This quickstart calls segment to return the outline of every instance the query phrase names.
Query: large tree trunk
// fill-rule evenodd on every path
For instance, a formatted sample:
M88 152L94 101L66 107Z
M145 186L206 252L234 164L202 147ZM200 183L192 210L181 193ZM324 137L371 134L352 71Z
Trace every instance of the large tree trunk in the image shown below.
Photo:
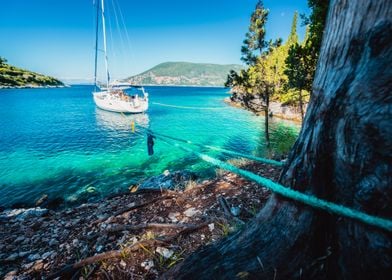
M392 218L392 94L392 0L332 0L313 88L313 93L299 138L293 148L281 177L281 183L306 193L381 217ZM238 278L277 279L299 278L306 279L383 279L391 276L392 258L392 233L350 219L329 214L274 195L253 221L247 224L244 229L232 236L202 249L191 256L167 274L166 278L185 279L234 279Z

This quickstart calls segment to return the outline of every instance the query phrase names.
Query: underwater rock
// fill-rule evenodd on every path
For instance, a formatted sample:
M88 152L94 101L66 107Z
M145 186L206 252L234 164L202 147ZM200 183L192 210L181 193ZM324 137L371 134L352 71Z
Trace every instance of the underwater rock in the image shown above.
M37 217L41 217L47 214L48 213L48 209L37 207L35 208L23 209L17 209L7 210L1 213L0 214L0 220L3 219L7 219L14 218L17 220L24 220L28 218Z
M46 194L43 195L36 201L35 206L43 206L43 204L47 204L48 199L48 195Z
M176 171L172 173L166 172L160 175L152 177L140 184L138 190L145 189L157 189L180 190L184 190L187 183L191 180L196 180L196 174L186 170L181 171Z

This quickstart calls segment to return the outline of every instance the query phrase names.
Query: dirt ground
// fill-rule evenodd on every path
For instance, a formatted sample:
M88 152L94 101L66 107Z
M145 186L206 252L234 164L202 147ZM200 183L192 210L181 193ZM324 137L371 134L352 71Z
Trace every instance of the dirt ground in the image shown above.
M219 171L216 178L200 182L190 182L184 191L170 191L150 190L132 192L93 203L84 204L74 208L57 211L49 211L43 216L20 220L13 218L6 220L0 220L0 275L6 279L38 279L42 278L77 279L155 279L199 248L224 237L239 229L261 209L270 194L267 190L232 173ZM248 164L242 167L274 180L278 180L280 169L262 164Z

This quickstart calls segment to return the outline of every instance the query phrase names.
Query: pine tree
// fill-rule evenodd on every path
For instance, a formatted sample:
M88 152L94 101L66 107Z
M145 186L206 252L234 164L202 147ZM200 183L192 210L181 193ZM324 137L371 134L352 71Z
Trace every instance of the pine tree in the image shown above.
M270 146L269 129L269 99L272 92L268 83L267 83L257 74L263 73L263 69L258 69L264 65L259 61L263 61L271 48L271 44L266 41L265 38L266 32L265 27L268 17L269 11L264 8L263 2L259 0L256 5L255 9L251 16L249 30L246 34L245 40L241 50L242 54L242 60L251 67L248 70L250 79L249 83L251 86L247 90L252 92L260 96L264 102L265 122L265 131L266 143L268 147ZM277 40L276 44L280 44L281 42Z
M291 31L287 41L287 45L292 45L298 43L299 39L298 40L297 28L298 14L297 10L294 14L291 29Z
M255 9L251 16L249 30L245 35L246 37L241 48L242 56L241 60L249 65L253 65L257 62L257 58L261 55L268 46L268 44L265 40L265 36L266 32L265 27L268 17L269 11L265 9L261 0L259 0L256 5Z

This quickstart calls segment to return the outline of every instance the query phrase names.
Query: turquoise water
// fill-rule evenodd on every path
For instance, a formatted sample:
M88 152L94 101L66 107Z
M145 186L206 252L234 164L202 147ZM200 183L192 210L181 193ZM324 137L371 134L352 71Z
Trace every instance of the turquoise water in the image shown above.
M160 174L165 170L175 170L186 169L195 171L202 177L214 176L214 169L191 155L157 140L154 148L155 154L149 158L146 149L146 137L139 134L132 134L130 125L131 120L154 131L204 144L218 146L237 151L261 155L265 155L263 128L263 118L255 116L247 111L231 107L224 103L223 99L228 96L227 89L217 88L171 87L147 87L150 97L150 109L146 115L124 115L103 111L95 107L91 94L92 86L74 86L69 88L49 89L24 89L0 90L0 206L4 207L33 205L35 200L45 194L49 195L50 199L61 199L63 204L78 203L126 190L129 186L138 182L149 176ZM298 130L293 124L276 120L272 123L272 130L278 133ZM223 110L196 110L165 107L153 104L154 102L183 106L202 107L219 107ZM227 158L212 153L222 159Z

